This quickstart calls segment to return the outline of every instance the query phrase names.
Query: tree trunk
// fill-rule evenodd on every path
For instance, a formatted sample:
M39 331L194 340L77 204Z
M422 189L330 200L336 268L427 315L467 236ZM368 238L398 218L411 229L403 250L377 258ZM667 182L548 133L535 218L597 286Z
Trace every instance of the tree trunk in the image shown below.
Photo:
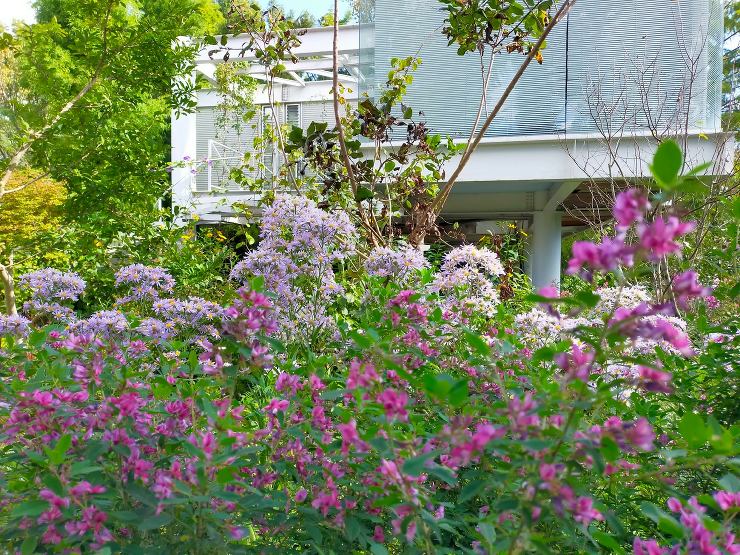
M5 301L6 314L10 316L15 316L17 313L14 278L13 273L13 259L11 255L8 265L0 264L0 280L2 283Z

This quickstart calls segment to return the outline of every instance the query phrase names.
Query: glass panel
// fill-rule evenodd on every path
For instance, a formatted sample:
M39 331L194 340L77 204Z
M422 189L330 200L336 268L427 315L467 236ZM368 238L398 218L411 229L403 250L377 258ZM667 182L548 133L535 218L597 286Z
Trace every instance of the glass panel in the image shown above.
M298 104L287 104L286 107L286 121L289 126L301 127L301 106Z

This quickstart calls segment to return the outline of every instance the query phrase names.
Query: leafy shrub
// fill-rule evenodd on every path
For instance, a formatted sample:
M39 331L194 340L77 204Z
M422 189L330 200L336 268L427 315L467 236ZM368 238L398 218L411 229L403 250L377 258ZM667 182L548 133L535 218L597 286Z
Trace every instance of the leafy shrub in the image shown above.
M245 285L225 308L204 300L163 299L148 289L136 293L136 279L122 279L129 301L118 312L45 327L1 318L0 391L0 536L4 545L21 552L200 553L597 553L739 553L732 531L740 506L736 417L733 399L740 348L737 317L705 327L703 336L691 337L675 319L676 307L695 308L709 292L689 274L674 281L672 304L654 300L627 288L626 276L616 271L617 289L584 290L567 297L545 289L528 301L537 304L537 318L519 318L499 303L489 315L450 305L451 296L464 302L482 277L498 274L493 253L467 250L448 255L439 274L411 280L416 288L407 290L386 275L360 277L366 294L349 315L335 309L339 298L315 293L329 274L341 281L338 265L310 267L310 255L339 256L335 228L308 203L305 213L285 208L305 202L285 200L273 227L274 252L262 251L282 264L296 264L298 271L272 274L265 264L254 265L260 278L249 280L246 263L237 272ZM630 266L636 258L652 262L655 252L679 254L678 238L692 227L672 217L648 221L649 200L630 190L617 202L618 235L575 246L569 269L586 277ZM286 296L279 286L289 287L289 301L304 303L313 290L333 328L319 343L312 340L309 321L294 320L285 327ZM534 345L543 318L561 330ZM137 268L136 276L157 276L157 283L170 284L160 270ZM298 221L322 233L304 237ZM450 274L466 276L444 289ZM635 229L636 242L627 241L626 229ZM612 372L613 366L628 366L629 372Z

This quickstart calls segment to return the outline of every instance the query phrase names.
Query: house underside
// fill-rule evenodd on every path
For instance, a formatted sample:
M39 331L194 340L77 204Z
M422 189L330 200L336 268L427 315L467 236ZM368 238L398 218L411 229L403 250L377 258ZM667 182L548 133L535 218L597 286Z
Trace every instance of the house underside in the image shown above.
M529 235L529 271L536 288L560 281L562 235L607 220L615 190L650 179L648 164L661 139L675 136L685 149L686 169L712 161L703 179L711 180L730 172L734 147L720 124L722 11L719 0L697 0L689 4L647 0L620 7L603 0L581 0L548 40L544 63L529 68L467 164L443 210L439 224L443 231L454 223L469 240L498 231L501 222L514 222ZM375 0L367 18L359 25L340 28L340 71L349 104L378 94L393 57L417 55L424 60L404 103L422 114L430 130L463 142L469 137L485 90L484 112L500 95L523 58L512 55L498 55L486 89L479 55L458 56L437 31L444 15L428 0ZM183 218L196 217L201 225L244 221L235 204L256 205L261 193L244 190L229 178L259 133L259 120L236 131L234 126L218 125L222 99L214 90L197 92L197 111L173 119L173 161L189 161L173 170L173 201ZM286 63L285 76L274 82L272 103L263 87L256 92L254 101L257 106L273 105L279 122L307 128L311 121L334 123L331 101L332 29L309 29L296 51L297 61ZM203 50L196 60L197 75L214 83L217 65L225 62ZM254 63L243 71L264 82L264 68ZM226 47L238 50L244 43L244 37L229 36ZM274 151L264 161L264 167L277 168L281 161ZM249 52L235 60L255 62ZM458 160L448 163L447 174L452 172Z

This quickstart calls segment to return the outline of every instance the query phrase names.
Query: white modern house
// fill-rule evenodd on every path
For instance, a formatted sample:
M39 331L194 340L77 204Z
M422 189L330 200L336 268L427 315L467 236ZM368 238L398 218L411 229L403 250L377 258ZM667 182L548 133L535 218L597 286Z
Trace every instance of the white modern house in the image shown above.
M466 167L442 215L443 220L457 222L473 236L496 228L498 221L515 221L528 230L531 242L530 271L536 287L559 282L562 234L585 225L574 210L594 201L589 188L645 178L654 149L663 137L677 137L686 151L687 167L712 160L706 179L723 174L732 162L733 147L721 129L721 100L723 21L721 0L578 0L565 20L556 27L547 42L543 64L531 65ZM445 17L437 0L374 0L364 9L365 22L340 28L341 79L348 89L350 102L366 94L372 97L382 85L393 57L418 56L423 60L405 103L422 113L429 129L463 142L469 138L485 90L484 111L495 103L524 58L517 54L497 54L487 89L484 85L488 55L459 56L440 31ZM184 214L197 215L199 222L209 224L238 221L234 203L255 203L258 194L240 189L228 176L249 149L260 125L247 125L238 130L219 119L220 94L204 89L197 93L197 108L193 113L172 119L172 161L187 161L172 172L173 203ZM308 29L296 51L297 61L286 63L285 77L274 80L273 97L279 101L277 119L306 128L312 121L335 122L331 103L332 29ZM208 55L209 46L196 59L197 75L213 82L217 64L254 58L249 54L226 62ZM267 152L263 161L268 170L281 163L276 154ZM256 92L255 104L268 105L267 89L263 87ZM244 37L228 37L228 47L238 49L244 44ZM263 68L256 64L244 71L262 80ZM609 207L590 206L595 212Z

